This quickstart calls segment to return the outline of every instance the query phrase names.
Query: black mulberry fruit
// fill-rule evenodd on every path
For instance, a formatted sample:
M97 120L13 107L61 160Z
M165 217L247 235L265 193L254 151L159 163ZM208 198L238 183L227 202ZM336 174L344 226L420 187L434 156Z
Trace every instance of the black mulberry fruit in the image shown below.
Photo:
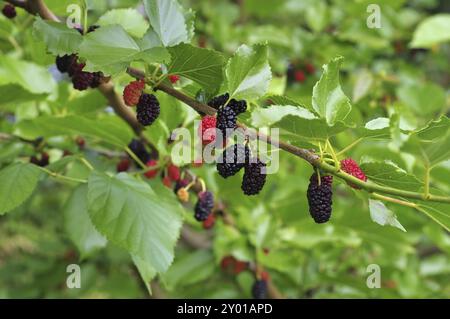
M310 178L310 183L308 187L307 193L307 197L309 206L309 211L311 215L316 223L325 223L330 219L332 210L332 186L333 176L321 176L319 186L318 176L315 172Z
M144 93L141 96L137 105L137 119L140 124L144 126L148 126L152 124L158 117L160 113L160 105L157 99L154 95Z
M253 285L252 288L252 295L254 299L266 299L267 297L267 282L264 280L256 280Z
M229 98L229 94L227 93L224 94L216 97L215 97L208 102L208 105L211 107L216 109L217 110L221 107L227 102Z
M103 78L103 73L101 72L95 72L94 71L92 80L91 85L92 88L96 88L100 85Z
M151 156L149 152L148 153L145 146L140 140L134 139L133 139L128 146L131 151L144 163L146 163L150 160Z
M10 4L5 4L2 10L3 15L8 18L11 19L15 18L17 14L16 11L15 6L14 6Z
M250 151L248 147L241 144L235 144L235 145L228 147L223 153L217 164L217 169L219 174L224 178L232 176L239 172L248 162L250 154Z
M242 113L245 113L247 109L247 104L245 100L239 100L232 99L228 104L228 106L232 108L238 115Z
M57 68L61 73L65 73L68 72L71 67L73 63L76 63L77 57L74 53L70 55L58 56L56 59L56 64Z
M266 164L257 159L256 162L247 164L245 167L245 171L241 187L245 195L257 195L263 188L266 181L266 171L265 173Z
M212 210L214 206L214 197L212 193L208 191L203 191L205 192L200 192L198 195L198 200L195 206L195 214L194 216L196 220L201 222L206 220L211 213Z
M75 73L73 77L72 78L73 87L78 90L81 91L88 89L92 84L94 77L93 73L81 71L76 73Z
M227 106L224 106L220 107L217 113L216 122L216 128L220 130L221 131L223 140L226 140L227 136L227 130L229 129L233 130L236 128L237 118L237 114L231 107Z

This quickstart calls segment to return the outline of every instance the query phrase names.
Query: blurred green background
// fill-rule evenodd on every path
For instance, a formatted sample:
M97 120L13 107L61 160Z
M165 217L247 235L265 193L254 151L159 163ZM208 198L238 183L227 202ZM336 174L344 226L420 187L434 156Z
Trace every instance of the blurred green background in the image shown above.
M252 262L256 259L268 272L279 290L289 298L450 298L450 238L448 232L415 209L387 204L407 231L374 223L370 217L366 196L337 181L334 188L333 220L318 228L309 217L305 194L311 170L309 164L280 151L280 172L269 177L264 192L256 198L248 198L241 194L239 179L224 180L217 176L213 164L193 169L224 203L239 227L234 230L219 221L212 230L204 231L189 214L186 221L194 231L213 240L212 249L195 249L180 242L176 249L175 261L167 273L155 280L153 297L194 298L249 298L254 276L247 271L235 276L222 271L220 265L222 257L232 255L240 260ZM196 44L231 55L241 43L252 44L267 41L270 49L270 62L274 76L270 90L271 94L284 94L310 106L312 88L321 75L321 66L337 55L343 55L345 60L341 74L341 83L353 106L352 117L356 123L364 123L376 118L398 114L401 128L412 129L422 127L429 121L449 112L450 46L448 42L425 43L423 48L411 48L412 41L422 41L417 28L436 15L449 13L450 2L430 0L401 0L377 1L382 13L380 30L366 28L367 6L374 1L316 0L255 0L225 1L181 0L182 6L195 10ZM0 216L0 298L148 298L146 288L127 253L110 245L84 256L76 249L67 219L71 206L67 201L74 186L69 184L62 186L46 179L26 203L7 215ZM18 8L19 17L13 21L0 17L0 131L11 132L14 122L34 118L41 114L51 114L62 105L78 112L103 112L107 102L98 92L74 93L67 82L50 82L38 84L55 89L49 97L5 86L8 62L20 60L46 68L54 64L54 57L46 53L45 44L34 40L31 26L32 18ZM391 142L371 140L362 142L348 153L356 160L389 160L401 169L420 177L424 174L411 155L401 154L394 138ZM142 11L140 1L113 0L109 1L88 1L90 22L94 24L107 10L132 7ZM5 164L13 158L30 156L34 150L26 143L1 141L0 162ZM431 170L432 185L450 194L450 163L449 159ZM80 263L82 271L82 289L67 289L66 284L66 265ZM370 263L381 267L381 289L369 289L366 284ZM88 149L85 155L97 165L114 171L115 161L100 157ZM356 139L349 131L332 140L341 150ZM45 1L56 14L63 16L70 1ZM45 76L28 66L24 75L32 86ZM53 146L80 152L72 140L54 139ZM449 30L431 25L432 34L448 38ZM69 175L81 176L85 168L75 163L69 169ZM119 91L130 79L124 75L115 82ZM87 146L96 142L87 140ZM266 255L262 248L269 248Z

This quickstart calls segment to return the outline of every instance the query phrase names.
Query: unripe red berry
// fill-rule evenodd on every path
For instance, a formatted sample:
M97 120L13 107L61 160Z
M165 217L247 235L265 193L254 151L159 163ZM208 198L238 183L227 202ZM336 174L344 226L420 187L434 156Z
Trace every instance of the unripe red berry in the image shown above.
M138 104L140 98L145 87L145 83L144 80L138 80L130 83L124 88L123 96L125 104L128 106L134 106Z
M158 173L158 169L153 169L155 170L150 170L144 173L145 176L150 179L154 178ZM159 163L155 160L149 160L146 164L147 167L150 167L155 166Z
M203 117L198 129L198 133L202 141L202 145L207 145L214 142L216 138L216 116L207 115Z
M165 176L162 180L162 182L166 187L171 188L172 186L172 180L168 177L170 176Z
M305 68L306 72L310 74L316 73L315 72L315 68L313 64L311 63L306 63Z
M179 180L180 178L180 169L176 166L172 164L169 164L167 168L168 176L170 179L170 180L175 182Z
M179 75L169 75L169 79L172 84L174 84L179 81L180 77Z
M295 73L295 79L296 81L301 83L305 81L306 79L305 73L302 71L301 70L297 70Z
M345 159L340 162L341 166L341 169L348 174L349 174L365 182L367 181L367 177L361 169L356 161L355 162L352 158L349 158ZM360 187L351 183L348 183L348 185L355 189L360 189Z
M116 168L117 172L127 172L130 167L131 162L130 161L128 158L124 158L117 164Z
M216 220L215 214L211 213L205 221L203 221L203 227L204 229L208 229L212 228L215 224L215 220Z

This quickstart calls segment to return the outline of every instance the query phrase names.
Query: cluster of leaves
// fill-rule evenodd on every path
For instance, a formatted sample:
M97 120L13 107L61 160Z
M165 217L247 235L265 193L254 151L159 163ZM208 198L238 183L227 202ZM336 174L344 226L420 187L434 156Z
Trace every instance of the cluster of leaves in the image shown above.
M0 129L9 137L0 147L0 214L7 214L0 219L0 281L0 296L38 297L42 296L129 297L142 296L138 280L128 280L139 272L147 289L156 275L171 297L249 297L254 275L244 271L232 282L217 269L222 258L231 255L242 261L256 262L270 271L272 279L287 297L427 297L448 295L448 267L450 216L449 205L401 198L417 208L385 203L339 183L331 223L318 227L310 220L305 196L311 165L280 151L280 171L269 177L265 190L254 200L241 195L239 180L222 180L215 172L214 164L191 169L202 178L235 218L235 227L218 220L212 234L212 249L194 251L177 242L183 222L202 231L173 194L158 182L140 178L142 171L114 174L118 156L103 156L104 152L123 155L134 134L131 128L107 108L108 101L97 91L74 92L52 65L56 55L75 53L86 62L86 71L103 73L112 78L118 91L132 79L125 73L129 66L152 70L162 64L161 82L173 74L181 77L176 89L203 102L219 93L228 92L231 98L247 100L252 108L238 119L249 126L281 128L281 137L292 144L331 153L355 142L359 143L346 153L358 160L369 180L383 186L442 195L450 193L449 176L450 128L445 88L448 83L448 15L429 16L425 3L406 8L401 0L383 2L382 29L368 29L363 18L369 0L351 4L342 0L327 1L244 0L241 7L230 1L183 1L184 9L174 0L146 0L142 2L121 0L115 9L100 1L87 1L92 24L100 24L100 29L84 36L64 24L36 18L33 22L19 13L19 25L0 19L1 50L9 53L0 57ZM143 133L162 157L170 156L173 145L167 142L173 129L181 126L193 130L197 113L173 97L157 92L161 107L161 117ZM83 263L83 288L76 292L65 289L65 264L74 259L73 245ZM307 60L319 69L304 82L286 85L286 67L297 60ZM383 288L371 290L365 286L366 266L373 263L381 265ZM51 154L51 164L43 169L26 162L42 146ZM46 2L55 13L63 16L69 0ZM73 140L78 135L87 139L87 149L79 150ZM26 141L43 138L46 145L34 146ZM63 176L64 187L57 187L53 178ZM17 268L24 269L19 278L8 274ZM30 289L31 277L43 278ZM64 157L63 150L74 154Z

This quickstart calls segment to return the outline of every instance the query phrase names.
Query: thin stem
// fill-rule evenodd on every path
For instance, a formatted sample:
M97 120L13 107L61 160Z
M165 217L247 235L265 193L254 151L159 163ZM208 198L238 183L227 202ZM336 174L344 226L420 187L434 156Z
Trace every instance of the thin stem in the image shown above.
M399 199L386 196L375 193L373 193L372 196L374 198L389 202L405 206L415 208L419 207L417 205L417 204L409 202L404 201Z
M339 156L345 153L355 146L363 140L363 138L359 138L353 142L337 153L336 152L336 156Z
M136 161L141 168L145 170L146 169L148 168L138 157L129 147L125 147L125 151L129 154L132 159ZM152 168L153 170L153 167Z
M88 160L83 157L80 157L79 159L81 162L83 164L91 170L94 170L94 168L89 162Z
M43 167L39 167L42 171L48 174L48 175L57 179L69 181L74 182L82 183L86 183L89 181L82 179L81 179L65 176L49 170Z
M424 186L424 199L426 200L428 199L430 195L429 191L430 177L430 171L431 171L430 167L428 163L426 163L425 166Z
M337 172L338 171L340 170L340 164L336 154L333 147L330 142L328 138L326 141L326 142L329 149L332 157L334 161L334 165Z

